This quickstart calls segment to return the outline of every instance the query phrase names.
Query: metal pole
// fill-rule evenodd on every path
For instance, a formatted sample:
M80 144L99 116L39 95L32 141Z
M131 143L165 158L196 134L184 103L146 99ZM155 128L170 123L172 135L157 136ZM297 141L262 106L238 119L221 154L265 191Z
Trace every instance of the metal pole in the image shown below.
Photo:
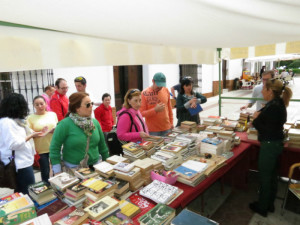
M221 116L221 103L222 105L221 98L221 54L222 48L217 48L218 53L219 69L219 116Z

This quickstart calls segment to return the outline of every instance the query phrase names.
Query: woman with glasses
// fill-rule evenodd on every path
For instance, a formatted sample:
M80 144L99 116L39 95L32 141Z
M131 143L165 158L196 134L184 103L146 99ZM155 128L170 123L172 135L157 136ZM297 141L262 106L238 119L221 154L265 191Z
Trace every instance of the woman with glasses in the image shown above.
M122 141L135 142L140 141L144 138L149 136L149 132L146 124L144 121L139 109L141 105L141 94L140 90L136 89L131 89L127 91L127 92L124 98L124 102L123 107L120 111L117 112L118 121L117 126L117 133L118 139Z
M47 105L46 101L43 96L36 96L33 100L33 104L35 109L35 113L30 115L27 119L28 126L35 132L44 132L44 135L41 137L34 137L35 149L39 156L39 161L41 173L42 180L48 183L49 175L50 171L49 162L49 149L54 129L58 121L56 114L54 112L50 112L46 111Z
M72 173L75 169L88 167L92 168L92 166L102 160L106 160L109 156L108 149L106 145L104 135L98 121L91 118L93 102L91 102L88 94L83 92L76 93L73 93L69 98L69 111L65 118L58 124L53 135L50 147L50 159L52 164L54 174L61 172L61 164L65 166L67 172ZM62 157L60 156L62 151Z
M277 173L279 156L283 150L284 130L283 126L287 119L287 113L286 109L292 96L292 92L290 88L285 86L280 80L273 79L267 81L263 87L262 92L263 97L268 103L260 110L254 113L252 125L258 130L258 139L260 142L260 147L258 163L260 190L258 201L248 204L251 210L265 217L266 217L268 212L274 212L274 205L277 189Z
M197 123L198 124L200 124L200 120L199 113L194 114L196 115L191 115L190 111L189 110L190 108L194 109L197 108L197 104L202 104L206 102L207 101L206 97L197 92L193 92L193 81L191 77L184 77L181 82L181 90L176 100L177 116L178 121L176 126L180 126L182 121L193 121Z

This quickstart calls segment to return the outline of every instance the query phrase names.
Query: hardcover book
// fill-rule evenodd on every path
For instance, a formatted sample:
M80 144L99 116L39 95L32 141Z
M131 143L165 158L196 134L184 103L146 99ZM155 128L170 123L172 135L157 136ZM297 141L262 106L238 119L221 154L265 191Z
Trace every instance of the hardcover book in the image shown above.
M50 216L54 214L63 210L69 206L66 203L59 199L56 200L49 205L38 211L37 210L37 215L39 216L44 214L47 213L49 217Z
M76 209L76 207L74 206L67 208L61 211L57 212L54 214L50 216L50 219L52 223L53 223L59 220L68 215Z
M164 223L175 216L175 209L174 209L163 204L159 203L152 209L144 215L138 219L141 225L147 224L145 225L159 225Z

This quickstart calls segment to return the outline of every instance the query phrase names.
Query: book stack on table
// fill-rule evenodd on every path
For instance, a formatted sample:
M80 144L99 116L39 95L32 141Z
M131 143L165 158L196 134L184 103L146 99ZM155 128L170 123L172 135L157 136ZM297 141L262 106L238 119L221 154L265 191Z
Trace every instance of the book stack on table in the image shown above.
M113 165L114 165L120 162L130 162L130 160L124 157L116 155L113 155L106 159L106 163L107 162Z
M100 162L100 163L93 166L96 172L101 176L107 178L113 177L114 175L113 165L112 164L105 161L104 161Z
M115 170L116 178L129 182L129 188L131 191L135 191L139 189L144 183L143 179L142 178L141 169L136 167L133 168L133 169L128 172L118 171L120 170Z
M44 204L46 204L53 201L55 199L57 199L57 197L54 193L54 191L50 184L47 183L43 181L41 181L34 184L30 185L29 185L28 189L29 195L34 201L37 208L37 209L41 209L47 205Z
M86 187L82 185L82 181L78 181L78 182L67 188L65 193L64 194L65 198L64 201L70 206L74 206L78 207L82 206L86 198L85 193L87 190L87 188Z
M197 131L197 126L196 122L190 121L183 121L180 126L181 128L185 128L189 130L187 131L191 133L196 133Z
M147 185L152 182L151 177L151 172L154 168L154 167L153 163L147 160L143 159L141 160L136 160L136 161L132 163L132 164L136 167L141 169L142 180L143 178L144 184L142 185Z
M219 155L223 154L224 150L224 140L220 139L221 138L213 137L212 138L206 137L208 138L204 138L201 142L200 152L203 154L204 153L214 154Z

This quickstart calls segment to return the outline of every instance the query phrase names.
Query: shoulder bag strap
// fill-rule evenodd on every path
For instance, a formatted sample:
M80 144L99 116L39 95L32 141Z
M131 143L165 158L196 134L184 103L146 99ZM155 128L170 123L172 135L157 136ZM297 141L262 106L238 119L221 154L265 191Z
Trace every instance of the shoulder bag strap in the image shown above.
M90 140L90 136L88 136L87 139L87 144L85 152L85 158L84 156L83 160L80 161L79 167L82 168L87 168L88 166L88 164L87 163L89 158L88 153Z

